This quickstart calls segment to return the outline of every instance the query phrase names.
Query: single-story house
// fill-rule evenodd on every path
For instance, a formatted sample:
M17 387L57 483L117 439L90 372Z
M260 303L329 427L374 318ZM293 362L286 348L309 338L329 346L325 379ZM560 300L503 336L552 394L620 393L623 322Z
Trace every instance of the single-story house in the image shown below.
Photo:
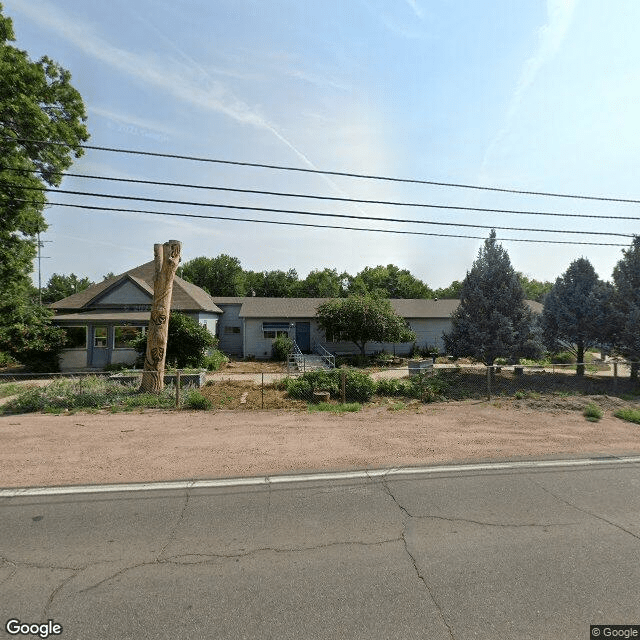
M318 324L316 313L318 306L330 298L212 297L199 287L175 277L171 309L191 316L219 338L219 349L230 355L258 359L271 357L273 340L281 333L293 338L303 353L309 353L321 346L335 354L356 354L360 351L354 343L342 340L340 336L327 336ZM61 370L101 368L110 363L133 364L137 355L130 345L131 339L145 331L148 326L153 295L154 262L149 262L50 305L55 312L54 323L66 329L68 343L61 356ZM450 317L459 304L457 300L411 299L391 299L393 310L405 319L416 335L415 345L419 348L434 347L444 350L443 333L451 329ZM383 351L400 355L409 355L414 343L371 343L366 344L367 354ZM541 313L542 305L536 302L527 301L533 312Z
M108 279L50 305L55 312L54 323L64 328L67 334L67 344L61 355L60 368L65 371L93 368L99 369L108 364L133 364L136 358L136 352L130 345L130 341L148 328L153 295L154 262L152 261ZM173 287L171 310L181 312L193 318L206 327L214 336L217 332L217 323L222 311L204 290L176 276Z
M319 326L316 317L317 307L330 298L274 298L252 297L214 297L213 302L224 311L218 325L220 348L223 352L241 357L267 358L271 356L271 343L278 334L285 334L294 339L302 352L310 352L320 345L332 353L359 354L359 348L351 342L340 340L340 336L327 336ZM459 300L409 299L391 299L390 303L395 312L404 318L416 335L415 343L418 348L435 347L441 351L445 349L442 334L451 330L451 315L459 304ZM366 345L367 354L383 351L400 355L409 355L415 342L397 344L371 342ZM533 301L528 301L530 308L537 313L541 313L542 305Z

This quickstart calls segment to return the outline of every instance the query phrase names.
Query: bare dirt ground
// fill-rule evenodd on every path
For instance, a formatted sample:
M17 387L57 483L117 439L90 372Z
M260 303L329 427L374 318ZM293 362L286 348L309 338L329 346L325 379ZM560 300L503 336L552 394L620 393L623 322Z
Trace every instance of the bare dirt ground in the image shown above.
M342 415L285 411L241 411L175 412L147 411L143 413L50 415L31 414L0 417L0 487L16 487L217 478L298 472L377 468L461 461L640 453L640 426L613 417L613 410L635 404L607 396L572 396L548 399L449 402L429 405L411 404L400 409L393 402ZM587 422L581 411L591 401L599 405L606 414L598 423Z

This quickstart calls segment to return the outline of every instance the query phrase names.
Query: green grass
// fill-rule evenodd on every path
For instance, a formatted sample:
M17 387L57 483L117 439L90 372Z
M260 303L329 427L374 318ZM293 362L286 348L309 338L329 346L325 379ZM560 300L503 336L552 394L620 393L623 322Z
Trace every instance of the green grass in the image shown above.
M23 386L17 383L4 383L0 385L0 398L3 398L19 394L21 390L25 390Z
M588 421L596 422L600 420L603 416L603 412L598 406L593 403L591 403L584 408L583 414Z
M321 403L317 404L311 404L307 407L309 412L331 412L336 413L353 412L357 412L362 409L362 405L358 403L341 403L337 404L327 403Z
M614 412L614 416L618 418L638 424L640 424L640 409L626 408Z
M17 397L0 406L0 412L4 414L14 414L40 412L55 414L66 412L107 410L113 413L124 411L152 408L170 409L175 407L175 390L172 385L166 386L161 394L139 393L136 385L126 385L108 380L103 377L88 376L80 379L58 378L45 387L21 388ZM187 389L183 392L181 407L189 409L208 409L208 402L198 391Z

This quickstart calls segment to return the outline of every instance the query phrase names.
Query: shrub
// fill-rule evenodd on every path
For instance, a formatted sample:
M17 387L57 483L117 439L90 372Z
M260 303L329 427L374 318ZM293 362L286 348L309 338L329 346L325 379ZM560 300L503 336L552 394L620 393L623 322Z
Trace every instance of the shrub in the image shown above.
M17 361L11 357L8 353L0 352L0 368L8 367L16 365Z
M583 414L588 421L597 422L602 418L603 414L602 410L596 405L591 403L584 408Z
M212 408L212 402L196 389L192 389L186 392L183 402L183 409L200 410L207 410Z
M412 388L409 382L401 379L390 379L380 378L376 384L376 393L381 396L386 396L390 397L399 396L411 396L411 390Z
M219 369L223 364L229 361L228 357L220 351L215 349L207 355L206 355L203 362L203 366L210 371L215 371Z
M278 361L286 361L290 353L292 352L294 343L292 339L288 336L280 333L272 342L272 358Z
M638 424L640 424L640 409L629 408L625 408L619 410L614 413L615 417Z
M182 369L189 367L203 367L207 350L217 347L218 341L205 327L186 315L178 313L171 313L169 321L166 357L166 365ZM145 357L147 345L147 336L143 335L131 342L133 346L139 355L138 366L142 366Z
M559 352L551 355L550 359L552 364L572 364L576 363L576 357L572 353L564 351L566 352Z
M308 372L296 379L286 379L285 384L288 395L293 398L304 399L310 399L314 391L328 391L332 399L341 399L341 378L343 370L333 369ZM366 373L354 370L346 370L345 395L347 400L355 400L363 402L370 400L376 388L376 382Z

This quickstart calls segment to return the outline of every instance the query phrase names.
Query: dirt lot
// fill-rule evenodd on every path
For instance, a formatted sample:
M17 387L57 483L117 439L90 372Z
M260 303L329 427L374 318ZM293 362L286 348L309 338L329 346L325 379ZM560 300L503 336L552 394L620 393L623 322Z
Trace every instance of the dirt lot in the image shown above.
M617 408L637 404L606 396L573 396L542 399L449 402L429 405L407 404L389 401L358 412L341 415L274 410L269 411L147 412L126 414L20 415L0 417L0 487L15 487L229 477L307 471L376 468L461 461L551 456L571 456L640 453L640 426L617 419L612 414ZM587 422L581 411L588 402L595 402L606 412L600 423Z

